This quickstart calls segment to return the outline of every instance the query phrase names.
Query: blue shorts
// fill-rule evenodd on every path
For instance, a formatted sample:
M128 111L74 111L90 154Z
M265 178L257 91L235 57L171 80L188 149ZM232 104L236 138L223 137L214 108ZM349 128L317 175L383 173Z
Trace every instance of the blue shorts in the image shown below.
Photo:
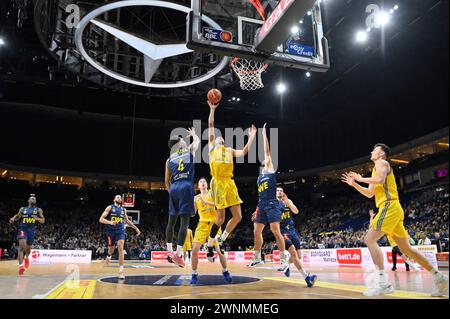
M287 249L293 245L294 245L296 250L298 250L301 248L301 244L299 236L296 230L295 229L291 229L287 230L288 229L282 229L281 232L285 240L285 244L286 248Z
M107 229L106 234L108 246L115 246L118 241L121 240L125 240L125 229Z
M33 243L35 235L35 229L26 227L22 227L18 229L17 241L18 240L26 240L26 243L31 246Z
M281 222L282 218L282 211L278 200L273 200L275 201L263 202L259 202L258 205L259 211L256 216L255 222L260 224L264 224L265 225L277 222Z
M169 196L169 215L173 216L184 215L195 215L194 200L195 193L194 191L194 187L192 183L187 181L179 181L171 185Z

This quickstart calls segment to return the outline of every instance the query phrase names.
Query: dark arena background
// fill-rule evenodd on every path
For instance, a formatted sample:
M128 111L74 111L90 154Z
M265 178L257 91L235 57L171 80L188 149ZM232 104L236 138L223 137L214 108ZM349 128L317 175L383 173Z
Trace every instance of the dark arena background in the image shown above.
M200 313L201 308L183 308L183 298L195 306L212 299L217 305L246 305L251 308L220 308L216 314L251 314L260 317L284 313L274 305L297 299L349 299L427 299L432 302L448 301L449 233L449 71L449 1L432 0L204 1L198 0L156 1L0 0L0 299L170 299L162 313L212 317L215 307ZM225 205L225 219L218 237L227 267L207 260L209 232L222 207L218 199L235 197L239 191L242 220L236 219L239 203ZM208 154L209 124L222 132L226 146L239 150L249 143L248 155L234 159L233 178L218 175L230 153L213 139L214 153ZM266 175L277 179L272 186L257 181L264 158L263 124L267 123L274 176L266 164ZM187 129L193 127L200 141L194 163L175 162L180 155L191 159L187 145L196 146L197 139L188 137ZM258 243L261 215L277 219L264 227L262 248ZM274 211L264 209L264 191L279 201ZM210 205L213 216L209 222L199 221L203 205ZM216 110L209 90L219 89L223 97ZM205 177L212 192L201 192L200 177ZM168 149L169 137L182 135L185 142L172 141L175 148ZM179 215L172 235L169 211ZM186 219L194 237L180 240L186 232ZM275 197L276 186L281 187L286 197ZM190 190L180 196L179 185L186 185ZM253 141L252 130L245 131L254 124L258 130ZM391 149L374 148L377 143L387 144ZM359 194L364 187L376 197ZM170 179L166 175L166 162L169 157ZM286 217L293 219L286 234ZM191 264L198 255L198 269ZM225 226L240 221L234 229ZM238 190L229 189L234 181ZM404 225L407 233L397 232ZM201 247L197 255L190 250ZM377 209L374 198L382 203Z

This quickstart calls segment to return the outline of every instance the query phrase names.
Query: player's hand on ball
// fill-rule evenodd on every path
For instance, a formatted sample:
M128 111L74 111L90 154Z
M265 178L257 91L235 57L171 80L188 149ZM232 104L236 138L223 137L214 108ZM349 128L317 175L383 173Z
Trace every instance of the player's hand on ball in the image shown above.
M208 100L207 102L210 108L212 109L216 109L219 105L219 102L218 104L214 104L212 103Z
M342 173L341 180L342 182L348 184L350 186L354 186L355 184L355 180L351 175L350 177L350 173L344 173L343 175Z

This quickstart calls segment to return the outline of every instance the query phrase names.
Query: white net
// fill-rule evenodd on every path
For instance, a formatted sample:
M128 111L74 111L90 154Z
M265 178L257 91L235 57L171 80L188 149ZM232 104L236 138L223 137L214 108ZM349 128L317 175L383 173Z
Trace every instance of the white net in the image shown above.
M236 58L232 61L231 65L234 71L240 79L240 85L242 90L252 91L260 89L264 87L262 79L262 73L267 69L268 65L261 62L250 60Z

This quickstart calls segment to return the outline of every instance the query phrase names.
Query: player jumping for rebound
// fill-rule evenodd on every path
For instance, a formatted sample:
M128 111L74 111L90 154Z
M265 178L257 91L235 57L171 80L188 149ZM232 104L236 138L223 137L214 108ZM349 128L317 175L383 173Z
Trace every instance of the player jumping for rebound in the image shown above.
M280 203L282 211L281 222L281 232L285 240L286 246L290 255L289 262L294 264L305 280L308 287L312 287L318 276L309 274L305 270L301 260L302 256L301 251L300 238L295 227L292 214L299 214L299 211L295 204L290 200L284 192L283 188L279 187L277 189L277 198ZM290 277L290 270L289 268L284 272L287 277ZM278 271L283 271L282 266Z
M25 269L29 268L29 256L31 252L31 246L33 243L35 235L36 221L42 224L45 223L45 218L43 214L43 210L36 206L37 201L36 197L33 193L28 200L28 207L21 207L18 213L8 221L12 224L19 221L17 239L19 243L18 255L19 269L18 268L19 275L23 275Z
M165 184L169 194L169 217L166 232L166 240L168 253L168 260L173 262L180 267L185 268L185 262L183 256L183 248L186 238L190 217L195 214L194 201L194 186L195 170L194 155L200 144L200 139L196 134L194 128L188 130L188 136L193 138L192 144L188 146L180 136L173 137L169 140L170 156L166 162L165 177ZM178 232L176 253L174 253L172 244L175 227L178 217L180 217L180 227Z
M285 241L281 232L280 225L282 212L280 204L277 198L277 189L276 174L270 153L270 149L266 131L266 124L264 124L263 132L264 148L264 152L265 156L264 161L260 169L261 171L257 181L259 200L254 219L254 237L255 255L254 260L250 266L255 266L258 262L261 262L261 250L263 243L263 238L262 234L265 227L268 223L276 241L277 245L280 251L281 266L284 271L289 272L288 254L285 248Z
M390 153L390 148L384 144L376 144L371 154L371 159L375 165L370 178L364 178L359 174L352 172L346 173L342 175L342 181L346 183L368 198L375 198L376 205L378 209L378 213L373 220L367 233L364 240L370 252L373 261L376 267L376 271L374 277L368 283L368 289L363 294L367 296L377 296L391 293L395 290L389 281L388 276L384 268L384 260L382 251L378 245L377 241L385 235L390 236L396 243L401 251L408 256L412 258L430 273L433 277L436 288L432 293L432 296L441 296L448 295L449 287L449 281L447 277L431 265L424 255L410 246L409 240L409 236L403 224L404 216L404 212L400 203L394 173L388 161ZM368 183L369 187L363 187L357 183Z
M216 220L216 215L217 215L214 202L210 191L208 191L208 185L206 179L202 178L198 181L198 186L201 192L195 198L195 208L199 215L199 222L196 228L193 242L192 265L192 275L191 284L194 285L198 283L198 266L199 260L198 255L202 245L206 243L210 232ZM216 241L215 245L222 268L222 273L225 280L228 284L232 282L232 278L227 268L227 262L226 258L218 246ZM221 234L221 230L219 229L219 234Z
M217 209L217 216L216 221L212 227L207 243L208 249L207 257L210 262L214 262L214 251L213 247L216 236L220 246L225 241L242 219L241 205L243 202L240 197L235 183L233 179L234 163L234 158L243 157L247 155L253 143L257 133L257 128L253 125L249 131L249 139L243 150L237 150L226 147L224 139L215 135L214 118L215 111L219 104L213 104L208 100L208 104L210 108L209 122L209 151L210 169L212 178L211 183L211 189L215 205ZM222 226L225 220L225 210L230 207L232 217L227 224L225 230L222 235L218 235L219 228Z
M125 280L124 269L124 247L126 234L125 233L125 225L126 225L132 228L136 231L136 235L139 236L141 232L129 219L125 209L122 205L122 198L120 195L116 195L114 199L114 203L106 208L100 217L99 222L106 225L106 232L108 247L108 254L104 263L108 265L114 252L116 243L118 248L119 268L119 280Z

